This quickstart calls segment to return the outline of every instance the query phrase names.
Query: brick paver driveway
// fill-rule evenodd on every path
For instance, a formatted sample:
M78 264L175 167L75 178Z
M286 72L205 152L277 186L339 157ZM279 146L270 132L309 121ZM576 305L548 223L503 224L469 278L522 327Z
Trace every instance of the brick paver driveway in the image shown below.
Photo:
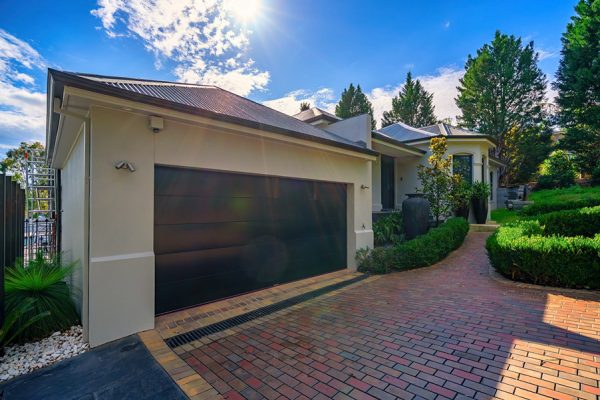
M226 398L304 399L308 398L363 399L413 398L438 399L481 398L570 399L575 398L596 399L599 394L600 352L600 295L596 293L580 293L522 288L490 278L484 249L485 233L471 233L462 248L434 267L371 278L332 295L311 300L299 308L276 314L182 355L189 364Z

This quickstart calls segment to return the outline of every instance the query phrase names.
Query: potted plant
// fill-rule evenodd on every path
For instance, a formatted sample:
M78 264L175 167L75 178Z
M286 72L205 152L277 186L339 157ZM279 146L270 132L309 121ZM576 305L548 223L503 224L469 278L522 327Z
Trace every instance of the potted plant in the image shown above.
M462 217L468 221L469 217L470 208L472 193L472 188L471 184L463 179L460 175L455 175L450 196L451 198L454 214L458 217Z
M491 191L491 187L489 184L482 182L475 182L472 186L472 204L476 221L479 224L483 224L487 221L488 207L488 201Z

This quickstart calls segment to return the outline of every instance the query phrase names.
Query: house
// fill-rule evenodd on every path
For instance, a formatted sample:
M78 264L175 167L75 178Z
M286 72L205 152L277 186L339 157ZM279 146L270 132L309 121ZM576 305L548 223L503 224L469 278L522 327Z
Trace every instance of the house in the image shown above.
M461 174L468 182L483 181L491 185L492 189L489 201L489 210L495 210L498 185L498 171L504 164L490 155L490 151L496 147L496 141L492 137L459 128L443 123L417 128L399 122L372 132L371 148L378 153L378 157L372 168L372 210L375 214L400 209L407 194L414 193L420 186L417 174L417 165L428 165L430 139L434 137L443 137L447 138L448 152L453 158L453 172ZM326 118L326 111L311 109L295 115L296 118L306 121L310 115L310 123L326 128L331 118ZM474 223L474 218L472 214L469 219Z
M486 179L493 166L486 153L494 144L492 139L473 134L435 132L435 128L417 129L398 124L373 133L368 114L342 120L322 110L312 109L294 118L214 86L208 86L64 72L48 70L46 150L49 164L58 170L60 217L59 245L66 261L77 261L79 267L72 280L79 293L78 302L86 339L94 346L154 327L154 316L281 283L355 266L356 250L373 246L372 212L400 207L404 194L412 192L417 184L415 166L426 161L429 138L442 134L448 136L453 153L472 157L460 165L476 179Z
M370 148L370 121L368 115L329 124L327 131L213 86L206 86L82 74L48 70L47 151L49 164L60 172L60 247L67 260L79 261L80 269L73 279L80 292L79 304L85 335L92 347L133 333L153 328L155 315L280 283L346 268L355 268L355 250L374 246L371 225L371 165L379 154Z

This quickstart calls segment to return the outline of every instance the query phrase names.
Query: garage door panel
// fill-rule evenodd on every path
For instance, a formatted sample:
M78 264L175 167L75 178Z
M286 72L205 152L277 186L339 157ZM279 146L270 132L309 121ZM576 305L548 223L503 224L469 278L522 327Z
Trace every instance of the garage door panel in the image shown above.
M277 284L346 268L346 188L344 184L308 181L285 178L238 174L157 166L155 176L155 233L156 277L156 312L162 313Z

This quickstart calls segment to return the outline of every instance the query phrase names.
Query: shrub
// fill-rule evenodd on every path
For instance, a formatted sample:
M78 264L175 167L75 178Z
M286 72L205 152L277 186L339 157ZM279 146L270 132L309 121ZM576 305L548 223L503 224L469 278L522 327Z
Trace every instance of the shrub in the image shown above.
M464 218L450 218L443 224L412 240L401 243L391 247L360 251L357 256L360 272L385 273L395 270L407 270L432 265L445 257L453 250L459 247L463 242L469 230L469 223Z
M22 313L16 323L14 329L18 329L37 315L49 312L49 316L39 320L29 326L18 335L17 339L21 341L44 337L56 331L64 330L79 322L79 317L72 298L72 290L65 280L71 275L74 269L74 264L62 265L58 256L46 260L41 252L25 266L22 260L18 261L15 266L6 268L5 273L5 306L8 313L17 309L21 305L33 298L32 307L26 312Z
M583 199L558 202L547 202L535 203L524 208L520 213L526 216L535 216L557 211L577 209L587 207L594 207L600 205L600 198L581 198Z
M570 210L566 210L544 214L537 217L536 218L544 228L544 234L547 236L551 235L570 236L580 236L593 237L600 229L600 206L584 208Z
M592 183L594 185L600 185L600 161L598 161L595 166L591 173Z
M557 236L544 236L545 232L539 221L520 221L499 228L495 233L488 238L486 246L491 263L498 271L512 279L536 284L567 287L589 287L595 289L600 288L600 234L593 238Z
M374 238L375 246L381 246L387 244L392 244L400 242L403 236L402 231L402 214L399 212L395 212L391 214L380 218L373 223Z
M568 153L562 150L558 150L551 153L549 157L541 164L538 180L538 188L558 188L571 186L575 183L576 173L574 165L571 160Z
M5 318L2 327L0 327L0 356L3 356L4 351L3 347L11 343L25 330L30 326L40 320L49 316L50 312L46 311L37 315L33 315L30 319L22 320L21 316L25 314L31 315L34 304L36 300L31 298L29 298L8 313ZM20 319L22 322L18 323Z

